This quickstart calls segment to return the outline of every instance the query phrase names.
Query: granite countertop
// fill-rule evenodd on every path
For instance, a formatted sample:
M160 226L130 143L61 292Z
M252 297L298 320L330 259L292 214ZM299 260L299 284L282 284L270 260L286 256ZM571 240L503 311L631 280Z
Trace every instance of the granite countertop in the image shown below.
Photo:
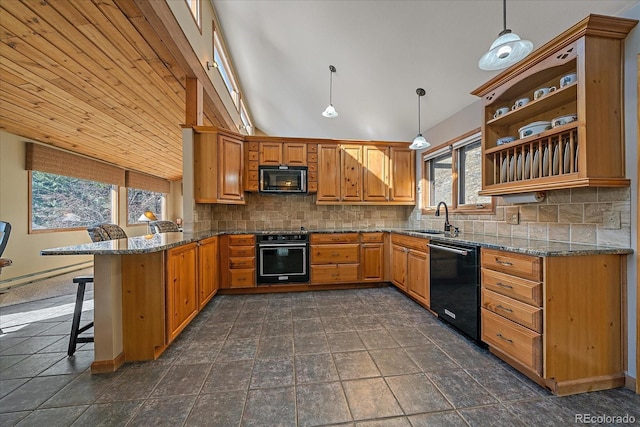
M368 229L364 230L283 230L251 231L211 231L191 233L173 232L134 237L130 238L47 249L41 251L40 255L119 255L148 253L161 251L214 236L228 234L286 234L329 233L377 232L391 232L438 241L445 242L475 245L482 247L537 256L567 256L609 254L630 254L634 251L629 248L604 246L508 237L501 237L467 233L461 233L455 237L415 230L393 229Z

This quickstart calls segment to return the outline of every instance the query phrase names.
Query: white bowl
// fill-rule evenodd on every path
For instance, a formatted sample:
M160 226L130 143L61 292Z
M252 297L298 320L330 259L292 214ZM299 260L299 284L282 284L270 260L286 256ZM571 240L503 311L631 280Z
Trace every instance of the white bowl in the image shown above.
M570 115L566 115L555 118L552 121L552 126L553 128L567 124L573 122L577 120L577 114L568 114Z
M546 130L551 129L551 121L537 121L520 128L518 132L519 132L520 138L524 138L529 136L543 132Z
M497 145L499 146L504 144L512 142L516 140L516 138L512 136L507 136L497 139L496 144Z

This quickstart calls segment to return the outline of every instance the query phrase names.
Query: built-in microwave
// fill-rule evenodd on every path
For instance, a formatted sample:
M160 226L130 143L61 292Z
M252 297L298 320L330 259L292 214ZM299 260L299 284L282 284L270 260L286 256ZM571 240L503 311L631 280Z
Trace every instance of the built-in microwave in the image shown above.
M259 192L264 193L307 193L307 167L289 166L259 166Z

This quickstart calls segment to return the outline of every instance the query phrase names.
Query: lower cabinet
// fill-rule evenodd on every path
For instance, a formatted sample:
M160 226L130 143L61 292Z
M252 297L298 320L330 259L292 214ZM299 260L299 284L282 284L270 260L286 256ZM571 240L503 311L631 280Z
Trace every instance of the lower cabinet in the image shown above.
M202 309L211 299L216 293L219 287L219 271L218 248L218 236L202 240L198 244L198 303L199 309Z
M359 281L359 271L360 265L359 252L360 246L358 233L315 234L313 233L310 240L311 252L310 260L311 284L323 284L356 283Z
M197 266L197 247L196 243L192 243L167 250L166 255L167 274L166 287L167 342L173 341L177 335L181 332L197 313L199 308L198 299Z
M384 233L380 232L374 233L361 233L360 260L361 282L380 282L384 281Z
M227 235L221 236L220 247L221 283L220 287L229 289L240 288L250 288L256 286L256 243L254 234L240 234L236 235Z
M532 379L558 395L565 395L624 386L625 379L623 359L622 298L622 268L623 256L610 254L548 257L539 257L483 248L481 253L482 275L482 340L489 345L491 351Z
M392 283L424 306L429 307L430 303L429 286L429 250L427 245L429 240L402 235L392 234L391 241L392 245L391 256L391 279Z

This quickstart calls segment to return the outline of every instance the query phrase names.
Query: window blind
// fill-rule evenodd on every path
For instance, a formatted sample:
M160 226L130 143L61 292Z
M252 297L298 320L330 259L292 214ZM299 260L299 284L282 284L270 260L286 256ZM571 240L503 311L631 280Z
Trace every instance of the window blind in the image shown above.
M130 188L168 194L170 191L170 183L168 180L139 172L128 170L126 172L125 187Z
M99 182L121 186L125 185L125 169L59 149L45 145L28 142L26 144L26 159L25 166L26 170L32 170Z

